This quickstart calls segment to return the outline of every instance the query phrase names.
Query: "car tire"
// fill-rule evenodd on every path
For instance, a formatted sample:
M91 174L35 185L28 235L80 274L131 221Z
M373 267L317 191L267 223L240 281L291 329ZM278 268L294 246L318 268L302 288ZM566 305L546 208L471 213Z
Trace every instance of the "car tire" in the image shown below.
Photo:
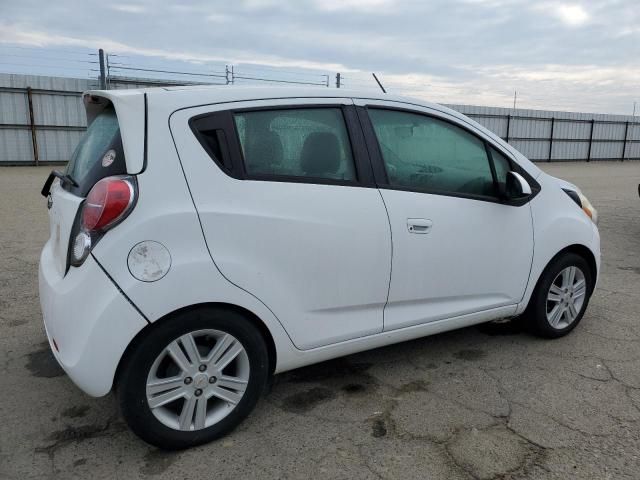
M220 308L208 308L183 311L150 326L150 331L134 344L123 360L116 389L122 415L134 433L149 444L168 450L180 450L212 441L230 432L250 413L265 390L269 376L268 350L260 332L242 313Z
M587 307L594 285L593 274L587 261L581 256L571 252L566 252L553 259L544 271L538 282L523 316L526 323L532 333L545 338L558 338L567 334L576 327L581 320Z

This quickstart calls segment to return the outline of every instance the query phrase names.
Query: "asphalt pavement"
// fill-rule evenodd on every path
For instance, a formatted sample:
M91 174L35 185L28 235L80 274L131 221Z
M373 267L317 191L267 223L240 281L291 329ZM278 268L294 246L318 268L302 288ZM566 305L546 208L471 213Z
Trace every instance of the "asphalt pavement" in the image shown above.
M225 439L180 453L166 453L144 444L127 429L118 412L112 395L95 400L78 390L55 363L45 339L37 293L37 255L49 234L45 200L38 194L49 168L7 167L0 169L0 429L0 479L115 479L146 478L169 479L339 478L348 479L570 479L640 479L640 200L637 189L640 179L640 162L594 163L541 164L545 170L579 185L599 211L603 259L601 280L582 323L569 336L554 341L537 339L512 324L473 327L383 348L278 375L271 392L242 425Z

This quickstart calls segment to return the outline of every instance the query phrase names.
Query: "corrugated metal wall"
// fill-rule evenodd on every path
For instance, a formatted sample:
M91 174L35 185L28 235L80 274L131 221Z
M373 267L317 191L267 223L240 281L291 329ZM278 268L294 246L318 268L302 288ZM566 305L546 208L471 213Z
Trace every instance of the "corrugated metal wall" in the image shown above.
M530 159L534 161L564 161L640 159L640 118L631 116L566 112L457 105L447 105L463 113L492 131L508 142Z
M36 151L33 144L32 129L35 135L38 163L58 163L67 162L86 128L86 118L80 95L83 91L100 88L97 80L11 74L0 74L0 164L35 164ZM109 84L111 89L135 88L171 84L170 82L147 81L140 79L112 78ZM31 88L31 102L34 122L32 127L29 106L28 88Z
M83 91L98 88L96 80L5 74L0 74L0 164L34 164L36 150L39 162L64 162L68 160L86 127L86 118L80 96ZM448 105L472 118L507 141L533 161L621 160L640 159L640 118L631 116L562 112L461 105ZM142 79L122 79L110 80L110 88L133 88L163 84ZM33 116L33 126L30 117L28 87L31 87L31 100ZM34 148L33 133L37 149Z
M31 94L35 136L39 161L44 162L55 162L66 161L73 151L86 127L86 118L80 96L81 92L91 88L96 88L96 83L88 80L38 76L0 74L0 163L21 164L34 163L35 155L33 144L27 87L31 87Z

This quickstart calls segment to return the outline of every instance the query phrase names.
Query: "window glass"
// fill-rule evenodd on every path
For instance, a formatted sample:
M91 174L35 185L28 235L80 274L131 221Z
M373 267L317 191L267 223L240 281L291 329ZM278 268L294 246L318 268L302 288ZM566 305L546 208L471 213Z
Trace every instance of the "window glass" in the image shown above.
M221 130L214 129L210 130L200 130L199 132L203 141L206 146L210 151L210 153L218 163L223 164L223 157L219 140L219 136L225 133Z
M109 106L97 115L84 134L73 153L67 166L65 172L69 175L78 183L78 187L74 188L74 192L83 195L100 179L110 175L126 173L126 166L117 116L113 107Z
M243 154L246 171L251 175L268 175L304 177L351 181L356 178L352 152L342 112L339 108L316 108L308 109L264 110L234 114L235 123Z
M398 111L378 109L369 109L369 115L379 142L390 185L421 190L491 196L495 195L491 169L483 142L475 136L456 126L428 116Z
M493 161L496 173L496 179L501 192L506 192L506 187L507 173L511 170L511 166L509 160L505 156L491 146L491 154Z

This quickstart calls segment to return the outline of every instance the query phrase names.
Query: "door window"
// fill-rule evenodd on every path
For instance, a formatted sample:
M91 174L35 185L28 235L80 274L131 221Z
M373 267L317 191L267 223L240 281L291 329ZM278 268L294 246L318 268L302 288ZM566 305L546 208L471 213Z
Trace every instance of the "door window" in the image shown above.
M234 119L240 142L246 171L249 176L258 177L270 176L279 177L294 177L352 182L356 180L354 160L343 115L340 108L310 108L304 109L263 110L235 113Z
M506 192L506 185L507 173L511 170L511 166L509 160L502 154L495 149L496 148L491 147L491 156L494 164L496 175L496 180L499 188L501 192Z
M489 160L483 141L461 128L447 122L428 116L406 112L382 109L368 109L369 113L380 147L390 185L409 189L481 196L495 196L495 189Z

